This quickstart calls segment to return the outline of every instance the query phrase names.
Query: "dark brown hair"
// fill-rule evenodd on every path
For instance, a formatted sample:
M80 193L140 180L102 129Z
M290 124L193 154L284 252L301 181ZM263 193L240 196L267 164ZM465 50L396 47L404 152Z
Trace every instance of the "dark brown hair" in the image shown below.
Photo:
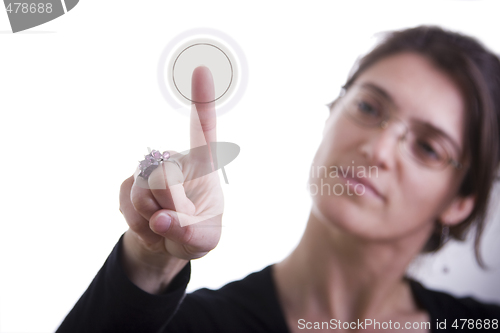
M386 32L379 44L357 62L343 88L347 90L366 69L385 57L403 52L414 52L424 56L440 69L446 72L460 87L466 103L464 139L465 143L463 161L467 161L465 175L458 192L460 196L475 196L475 204L471 213L465 220L449 229L449 236L463 242L471 225L475 225L476 230L474 247L476 259L481 267L485 267L479 250L481 237L484 227L494 181L497 177L500 155L500 59L474 38L433 26L424 25L403 30ZM436 220L436 229L421 252L435 252L447 241L442 236L442 226Z

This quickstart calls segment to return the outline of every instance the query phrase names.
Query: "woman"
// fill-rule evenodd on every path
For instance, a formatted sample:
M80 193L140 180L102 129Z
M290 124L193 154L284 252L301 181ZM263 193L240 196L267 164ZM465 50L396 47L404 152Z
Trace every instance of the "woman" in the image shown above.
M408 265L421 251L436 251L451 237L461 240L473 224L476 229L476 257L481 261L477 250L492 187L498 168L500 156L500 60L473 39L435 27L422 26L389 34L384 41L362 59L343 88L341 95L330 105L330 115L326 121L322 141L313 162L309 182L313 203L305 232L297 248L284 260L215 291L203 289L184 295L190 272L189 260L201 257L215 247L219 239L223 203L217 171L200 178L200 165L213 165L210 159L198 149L172 163L165 163L144 178L138 171L123 183L120 194L120 208L130 227L120 240L97 276L62 324L57 332L296 332L305 330L387 330L410 329L416 331L498 329L500 307L429 290L404 275ZM193 100L197 102L192 112L191 147L212 147L206 142L216 142L214 103L211 72L203 66L193 72Z

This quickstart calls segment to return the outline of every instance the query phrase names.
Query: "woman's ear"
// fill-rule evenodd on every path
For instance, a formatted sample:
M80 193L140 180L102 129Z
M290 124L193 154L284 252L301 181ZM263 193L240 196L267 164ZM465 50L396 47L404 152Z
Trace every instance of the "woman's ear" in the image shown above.
M439 216L440 220L444 225L451 226L457 225L468 217L474 208L475 200L474 196L469 196L463 197L457 196Z

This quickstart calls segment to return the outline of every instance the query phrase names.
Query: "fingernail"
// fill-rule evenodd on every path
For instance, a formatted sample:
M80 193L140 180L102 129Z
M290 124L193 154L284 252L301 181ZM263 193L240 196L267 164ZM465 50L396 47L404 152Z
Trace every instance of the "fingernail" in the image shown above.
M158 214L155 225L155 231L159 233L163 233L167 232L170 226L172 220L170 216L169 215L165 213Z

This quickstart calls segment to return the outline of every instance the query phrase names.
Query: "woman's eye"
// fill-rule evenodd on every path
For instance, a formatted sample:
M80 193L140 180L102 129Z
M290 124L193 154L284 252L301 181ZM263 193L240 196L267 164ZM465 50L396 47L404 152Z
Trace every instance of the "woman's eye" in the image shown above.
M379 114L378 110L371 106L370 104L363 101L359 101L361 102L358 102L358 108L360 112L364 115L369 116L379 116Z
M436 159L436 160L440 158L439 154L436 151L433 147L432 145L427 142L423 141L418 141L417 143L419 151L421 152L428 158Z

